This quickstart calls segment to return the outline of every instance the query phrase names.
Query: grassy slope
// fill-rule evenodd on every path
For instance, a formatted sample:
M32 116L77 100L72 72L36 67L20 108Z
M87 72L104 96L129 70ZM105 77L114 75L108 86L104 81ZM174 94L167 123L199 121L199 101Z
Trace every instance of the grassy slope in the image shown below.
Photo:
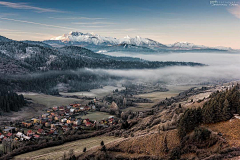
M218 133L220 132L222 133L224 138L226 138L227 141L231 146L236 147L240 147L240 133L239 135L240 127L240 119L234 118L236 119L231 119L227 121L223 122L215 123L216 124L203 125L213 131Z
M176 96L181 92L196 86L192 86L190 85L188 86L168 86L166 87L170 90L166 92L155 92L143 94L136 95L135 97L138 97L145 98L149 99L153 101L153 103L138 103L138 106L136 107L130 107L123 110L124 111L130 110L131 109L133 111L139 111L151 109L152 106L158 103L166 98L170 98Z
M57 159L62 157L65 151L66 155L70 149L73 149L75 154L75 155L79 155L83 153L83 148L86 147L88 151L91 148L100 146L101 141L104 141L105 144L116 141L121 140L121 138L111 137L104 136L100 136L100 137L89 138L87 139L79 140L72 142L67 143L59 146L51 147L43 149L28 153L20 155L15 157L15 159L23 159L27 158L36 159Z

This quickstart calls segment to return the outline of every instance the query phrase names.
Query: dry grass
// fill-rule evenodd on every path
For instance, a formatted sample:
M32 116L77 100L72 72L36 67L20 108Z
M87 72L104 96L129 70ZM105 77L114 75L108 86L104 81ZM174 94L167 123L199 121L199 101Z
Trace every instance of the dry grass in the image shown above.
M222 133L224 138L226 138L226 139L231 146L236 147L240 147L240 133L239 135L240 127L240 119L235 118L224 122L220 122L215 124L203 125L206 127L217 133L220 132Z
M149 155L164 156L167 154L163 151L164 145L163 146L164 138L167 134L167 145L170 150L179 145L180 143L180 141L177 135L177 130L173 130L166 132L166 131L159 134L157 133L149 134L132 138L130 138L124 141L119 142L117 145L111 147L114 147L114 149L119 149L124 152L127 153L133 153Z
M84 146L85 147L88 149L86 150L93 149L93 147L97 147L100 146L101 141L104 141L105 144L119 140L121 140L121 138L112 137L104 136L97 136L99 137L90 138L67 143L59 146L52 147L46 148L39 150L31 152L14 157L16 159L32 159L30 160L37 159L59 159L64 155L64 151L67 155L70 149L73 149L76 156L77 156L83 153Z

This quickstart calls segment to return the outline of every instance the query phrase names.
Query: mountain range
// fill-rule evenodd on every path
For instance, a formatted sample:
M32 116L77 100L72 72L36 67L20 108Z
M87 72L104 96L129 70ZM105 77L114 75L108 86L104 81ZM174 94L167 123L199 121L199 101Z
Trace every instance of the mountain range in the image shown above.
M81 68L93 68L116 69L132 69L155 68L178 65L190 66L203 65L199 63L187 62L157 62L143 60L139 58L125 57L119 57L109 56L104 54L96 53L88 49L81 47L72 45L68 45L61 47L53 47L49 45L42 42L28 41L14 41L0 35L0 73L25 73L41 71L60 70L73 70ZM95 41L96 45L98 43Z
M71 32L67 34L66 34L43 41L45 43L52 46L57 47L61 47L67 45L72 45L81 46L92 50L96 52L102 53L103 52L122 51L143 52L189 52L189 51L193 52L197 51L197 52L201 51L210 52L224 52L228 51L232 52L235 51L231 48L227 47L209 47L202 45L196 45L192 43L184 42L177 42L173 44L170 44L166 45L153 40L148 38L143 38L139 36L133 37L133 38L128 36L119 39L111 37L106 37L98 35L93 33Z

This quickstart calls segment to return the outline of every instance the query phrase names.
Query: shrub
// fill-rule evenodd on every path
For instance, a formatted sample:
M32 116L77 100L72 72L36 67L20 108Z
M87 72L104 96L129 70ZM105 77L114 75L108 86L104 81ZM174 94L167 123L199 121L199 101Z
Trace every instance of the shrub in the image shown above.
M194 133L194 141L201 142L206 140L210 138L211 133L208 129L204 128L195 128Z
M174 148L173 148L170 154L170 160L176 160L181 158L181 150L179 146Z

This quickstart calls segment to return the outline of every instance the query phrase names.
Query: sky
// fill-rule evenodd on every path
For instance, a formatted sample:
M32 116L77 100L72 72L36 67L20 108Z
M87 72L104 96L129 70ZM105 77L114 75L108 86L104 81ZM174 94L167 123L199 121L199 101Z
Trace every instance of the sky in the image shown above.
M122 38L129 34L130 37L139 36L152 39L164 44L169 44L177 42L187 42L214 47L219 46L231 47L235 49L240 49L240 0L231 1L189 0L7 0L0 0L0 35L16 40L35 40L40 41L45 40L62 35L71 31L88 32L98 34L102 36L109 36L118 38Z

